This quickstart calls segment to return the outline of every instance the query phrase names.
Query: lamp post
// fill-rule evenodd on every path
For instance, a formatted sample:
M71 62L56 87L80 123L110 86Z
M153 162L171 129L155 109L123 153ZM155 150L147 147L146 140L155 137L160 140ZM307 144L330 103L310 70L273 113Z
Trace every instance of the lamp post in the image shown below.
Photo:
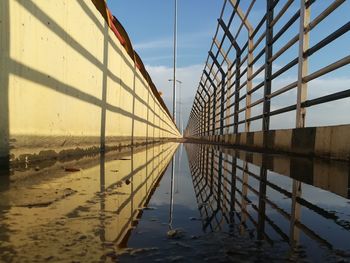
M173 68L173 116L173 120L176 125L176 72L176 56L177 46L176 48L177 40L177 0L174 0L174 47ZM172 164L171 185L170 205L169 216L169 229L172 229L173 216L174 202L174 190L175 170L175 156L173 156L172 160Z
M176 125L176 113L180 114L179 115L178 122L179 122L179 126L178 126L180 130L181 135L182 135L181 120L182 120L181 111L181 95L182 81L178 80L176 80L176 83L180 84L179 85L179 103L178 101L179 107L179 111L177 112L175 111L174 117L175 115L174 121ZM173 79L168 79L169 82L174 82ZM175 104L176 106L176 102L175 100ZM175 91L176 93L176 90ZM175 108L176 110L176 107Z
M177 46L177 0L174 0L174 38L173 62L173 80L176 80L176 64ZM173 119L176 124L176 81L173 81Z
M183 124L182 107L182 97L181 93L182 89L182 82L179 82L180 86L179 84L179 103L178 101L179 107L179 127L181 135L182 137L183 135Z

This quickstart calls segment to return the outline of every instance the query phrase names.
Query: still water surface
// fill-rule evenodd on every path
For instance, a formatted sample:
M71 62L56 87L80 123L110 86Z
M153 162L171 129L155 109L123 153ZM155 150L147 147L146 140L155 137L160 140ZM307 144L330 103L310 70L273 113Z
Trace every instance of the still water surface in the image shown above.
M179 262L276 261L347 262L350 254L350 234L349 165L345 163L249 152L209 145L165 143L138 147L131 150L123 149L120 153L111 152L104 155L89 156L75 160L65 160L12 168L9 176L1 175L0 208L0 261L7 262L155 262Z

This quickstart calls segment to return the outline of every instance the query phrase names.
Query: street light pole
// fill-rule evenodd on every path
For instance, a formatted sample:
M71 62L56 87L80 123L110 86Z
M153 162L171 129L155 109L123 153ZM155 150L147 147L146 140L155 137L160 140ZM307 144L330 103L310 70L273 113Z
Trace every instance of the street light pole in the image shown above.
M182 98L181 94L182 86L182 82L179 82L180 86L179 84L179 127L181 135L182 137L183 135L183 124L182 107Z
M174 12L174 48L173 69L173 120L176 126L176 54L177 34L177 0L174 0L175 7ZM174 197L174 190L175 170L175 156L173 156L172 161L171 187L170 205L169 216L169 228L171 231L172 227L173 219Z
M175 3L174 10L174 48L173 53L174 51L173 58L173 99L173 119L176 124L176 80L176 63L177 45L177 0L174 0L174 5Z
M182 136L181 125L182 116L181 113L181 95L182 81L178 80L175 81L175 82L179 84L178 88L179 94L178 93L179 97L179 103L178 101L179 106L179 110L177 113L175 110L175 117L178 112L179 119L178 122L178 125L179 123L178 127L180 130ZM174 81L174 79L168 79L169 82L174 82ZM175 123L176 125L176 120L177 118L175 118ZM175 100L175 104L176 106L176 102Z

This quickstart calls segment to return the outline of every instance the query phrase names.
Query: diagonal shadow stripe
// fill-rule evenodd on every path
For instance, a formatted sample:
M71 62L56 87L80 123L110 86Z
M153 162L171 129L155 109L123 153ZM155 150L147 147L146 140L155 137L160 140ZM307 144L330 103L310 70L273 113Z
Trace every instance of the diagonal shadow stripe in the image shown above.
M99 99L72 86L66 84L39 71L35 70L24 65L19 62L13 60L9 63L9 67L15 69L21 69L21 70L10 72L17 76L39 84L44 85L44 86L62 94L64 94L99 107L106 107L107 110L112 112L117 113L130 118L134 118L135 120L166 132L175 135L177 134L173 132L156 125L125 110L119 107L106 103Z
M30 0L26 1L21 1L17 0L18 3L41 22L45 27L59 37L63 41L84 57L86 59L97 67L102 71L104 70L104 66L102 62L93 55L83 46L75 39L69 34L56 22L50 17L34 3ZM142 103L146 103L140 97L133 93L133 90L129 87L119 78L109 70L107 72L109 78L118 83L119 83L126 89ZM130 59L125 56L116 45L112 39L108 36L108 41L112 46L115 51L122 57L125 64L133 71L134 67L130 62ZM91 11L86 13L95 24L98 22L96 16L93 20L94 15ZM140 74L135 74L139 81L146 87L148 86L145 80L138 75ZM78 1L78 2L85 12L89 9L82 1ZM100 26L98 26L102 33L104 29ZM157 104L160 105L157 98ZM48 21L51 23L48 26Z

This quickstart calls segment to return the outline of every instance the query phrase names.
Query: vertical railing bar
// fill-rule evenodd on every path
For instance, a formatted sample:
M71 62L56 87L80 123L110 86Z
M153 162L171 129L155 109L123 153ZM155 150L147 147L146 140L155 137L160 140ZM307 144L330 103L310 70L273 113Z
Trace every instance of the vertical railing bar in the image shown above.
M236 56L236 68L235 93L234 113L234 134L237 134L238 132L238 125L239 117L238 113L239 109L239 94L240 78L239 80L240 72L240 66L239 68L240 60L240 55L242 54L237 53Z
M307 82L304 82L303 78L308 74L308 57L304 57L304 53L309 47L309 31L304 30L310 22L310 4L307 8L305 0L300 0L300 16L299 39L299 55L298 78L297 93L296 116L296 128L305 128L305 120L306 108L302 106L302 103L306 101L307 97ZM291 216L290 225L290 237L291 245L295 245L295 244L299 239L299 232L296 226L296 222L300 220L301 210L301 206L297 202L297 198L300 198L302 193L301 186L301 182L293 179L292 194Z
M310 7L308 8L305 7L305 0L301 0L300 15L299 41L298 76L297 97L297 101L296 106L297 104L296 117L296 128L303 128L305 125L305 120L306 108L301 104L307 100L307 83L303 79L308 73L308 57L304 57L304 53L309 47L309 32L305 32L305 29L310 22Z
M272 57L273 53L272 38L273 40L273 29L271 26L273 19L273 15L274 11L272 8L274 0L267 0L267 7L266 28L266 35L265 58L265 66L266 64L265 70L264 93L263 114L263 118L262 129L264 132L264 146L266 146L267 140L267 131L269 131L270 123L270 115L269 117L270 111L271 102L268 97L271 92L271 86L272 82L271 78L272 74L272 64L269 59Z
M246 118L245 128L245 132L249 132L250 130L250 121L247 121L251 116L251 96L253 96L249 93L252 89L253 85L253 77L252 79L253 71L253 67L252 62L254 59L254 55L253 51L254 41L251 37L253 31L252 29L248 31L249 42L248 51L248 63L247 78L246 101L245 120Z

